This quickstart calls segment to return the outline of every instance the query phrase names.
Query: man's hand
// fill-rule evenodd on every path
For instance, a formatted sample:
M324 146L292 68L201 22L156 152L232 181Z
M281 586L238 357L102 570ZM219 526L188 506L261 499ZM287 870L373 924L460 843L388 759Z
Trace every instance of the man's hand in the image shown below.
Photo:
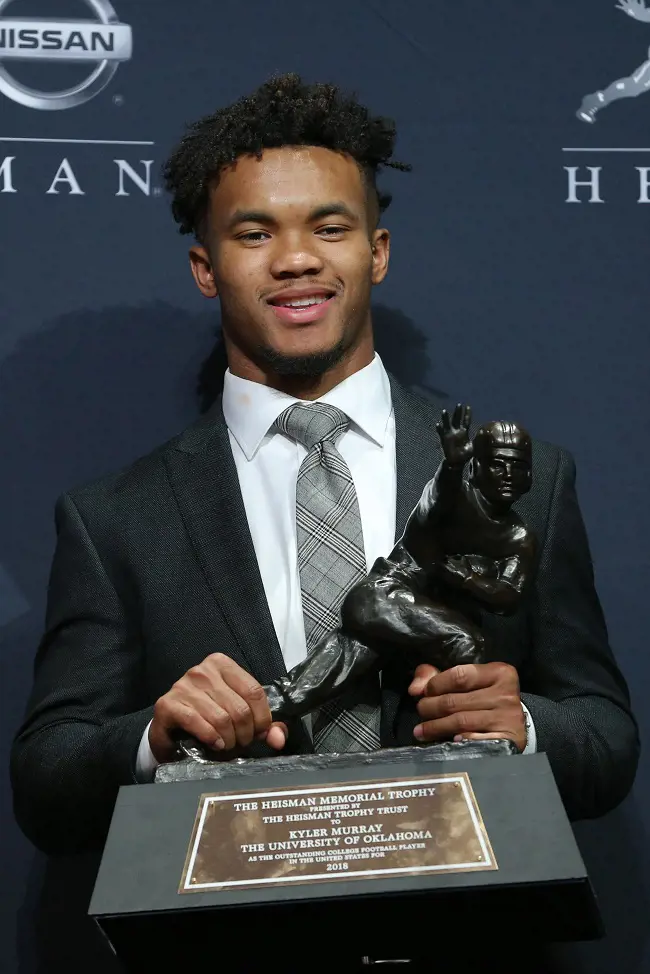
M409 689L410 694L421 698L417 706L418 713L423 722L414 728L414 735L419 741L510 739L522 753L526 745L526 732L524 712L522 708L517 670L509 664L498 662L481 664L463 664L441 672L428 664L418 666Z
M281 750L286 742L288 728L282 723L273 723L264 688L252 677L228 656L218 653L209 656L201 663L193 667L165 694L159 698L154 707L154 717L149 729L149 745L158 763L174 760L176 748L170 734L173 730L182 729L216 752L215 758L229 758L236 749L248 747L254 740L264 740L274 749Z
M442 411L440 421L435 425L437 430L446 460L453 467L461 467L473 456L473 446L469 434L469 430L471 418L471 407L459 403L455 408L451 419L446 409Z

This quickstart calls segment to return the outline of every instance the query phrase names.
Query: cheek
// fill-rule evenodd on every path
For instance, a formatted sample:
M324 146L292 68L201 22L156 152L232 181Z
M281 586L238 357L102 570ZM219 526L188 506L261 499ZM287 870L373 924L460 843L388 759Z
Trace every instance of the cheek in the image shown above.
M361 288L370 283L372 268L372 254L369 241L365 240L350 241L335 254L328 255L326 252L323 256L326 262L338 276L342 277L347 284Z
M249 304L256 301L258 292L266 280L262 264L262 258L259 251L239 252L235 254L224 248L219 255L214 265L215 279L221 295L230 299L234 299L243 304Z

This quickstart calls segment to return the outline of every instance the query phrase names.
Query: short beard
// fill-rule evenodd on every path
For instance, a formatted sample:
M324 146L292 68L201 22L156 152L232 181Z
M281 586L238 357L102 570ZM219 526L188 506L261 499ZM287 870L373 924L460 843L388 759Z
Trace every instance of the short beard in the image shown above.
M335 346L328 350L304 355L287 355L265 345L257 347L257 354L258 360L268 366L277 374L283 376L294 376L308 378L317 378L323 375L339 363L347 350L346 342L342 338Z

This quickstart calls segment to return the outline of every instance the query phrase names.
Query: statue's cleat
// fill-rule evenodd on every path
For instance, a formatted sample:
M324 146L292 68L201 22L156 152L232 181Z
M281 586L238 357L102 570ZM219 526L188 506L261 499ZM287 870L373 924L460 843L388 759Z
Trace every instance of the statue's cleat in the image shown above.
M596 122L596 114L605 105L605 99L602 92L598 92L585 97L580 108L576 113L577 117L584 122L592 124Z

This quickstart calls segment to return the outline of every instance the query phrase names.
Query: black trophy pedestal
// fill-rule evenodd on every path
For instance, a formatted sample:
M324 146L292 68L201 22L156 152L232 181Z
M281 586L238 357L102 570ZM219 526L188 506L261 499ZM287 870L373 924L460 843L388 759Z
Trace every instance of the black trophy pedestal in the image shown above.
M554 941L592 939L603 934L591 886L545 755L514 755L508 742L396 749L365 755L315 755L221 764L184 761L159 769L155 784L124 787L120 791L89 911L129 971L176 971L209 961L219 972L353 971L367 969L371 960L412 961L411 970L440 970L441 963L453 963L454 974L465 970L534 971L540 943ZM451 773L467 776L498 867L481 871L451 871L351 877L337 876L326 881L180 892L201 796L240 795L291 788L351 787L352 782L391 782L447 776ZM230 855L227 836L216 855ZM416 966L415 958L425 956L424 966Z

